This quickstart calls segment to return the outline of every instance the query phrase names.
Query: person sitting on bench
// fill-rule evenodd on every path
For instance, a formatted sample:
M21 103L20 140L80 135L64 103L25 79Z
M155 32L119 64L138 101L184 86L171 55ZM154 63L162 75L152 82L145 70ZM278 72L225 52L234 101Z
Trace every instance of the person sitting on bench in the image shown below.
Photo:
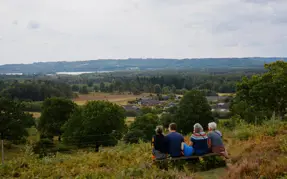
M182 142L184 142L184 138L180 133L176 132L176 129L177 127L175 123L171 123L169 126L169 132L171 132L167 135L166 136L166 142L168 154L173 158L182 156L182 152L181 147Z
M181 148L183 152L183 155L187 157L188 156L193 156L191 155L195 152L194 151L193 147L189 145L184 142L182 142L182 144Z
M217 126L218 125L214 122L212 122L208 124L208 128L209 130L208 134L207 134L210 140L211 144L211 151L214 153L216 153L225 157L226 158L228 158L228 155L224 146L222 139L222 135L220 131L216 130Z
M157 134L153 136L152 141L152 150L153 158L159 159L163 159L167 157L166 152L165 137L162 133L163 131L163 127L161 126L157 126L155 130L156 133Z
M201 156L202 155L209 153L209 141L208 137L204 131L203 130L202 126L198 123L197 122L194 126L194 130L192 135L190 139L191 143L191 147L192 145L194 150L195 155Z

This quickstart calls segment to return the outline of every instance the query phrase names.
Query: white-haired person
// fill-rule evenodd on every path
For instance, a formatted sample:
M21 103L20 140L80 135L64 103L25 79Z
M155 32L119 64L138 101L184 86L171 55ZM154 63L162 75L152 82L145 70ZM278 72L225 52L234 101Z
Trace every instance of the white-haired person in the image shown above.
M227 152L223 143L222 137L222 133L221 132L217 130L217 124L214 122L212 122L208 124L208 129L209 131L207 135L210 140L211 151L214 153L220 154L226 158L228 158L228 156Z
M194 126L194 130L192 135L190 139L191 143L191 147L192 146L194 150L194 154L200 156L209 153L209 141L208 137L204 131L202 126L198 123L197 122Z

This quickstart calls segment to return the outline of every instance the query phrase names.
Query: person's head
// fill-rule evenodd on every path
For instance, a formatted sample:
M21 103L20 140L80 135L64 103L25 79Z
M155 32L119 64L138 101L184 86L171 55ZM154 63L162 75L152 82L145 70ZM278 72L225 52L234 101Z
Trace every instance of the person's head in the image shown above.
M208 123L208 128L210 131L215 130L216 130L217 126L218 125L214 122L210 122L212 123Z
M203 131L203 127L198 123L197 122L194 126L194 133L199 133Z
M161 126L157 126L155 130L156 134L162 134L163 132L163 127Z
M169 126L169 130L170 132L175 131L176 131L177 127L175 123L171 123Z

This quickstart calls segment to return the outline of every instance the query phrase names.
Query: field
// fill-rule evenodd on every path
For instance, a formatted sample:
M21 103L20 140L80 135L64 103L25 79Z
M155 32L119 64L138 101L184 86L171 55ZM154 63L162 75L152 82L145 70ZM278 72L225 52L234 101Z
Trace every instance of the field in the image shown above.
M86 103L87 101L96 100L105 100L121 105L125 105L129 102L128 101L143 97L148 95L146 94L137 95L127 94L119 94L101 93L91 93L89 94L83 95L79 94L78 98L75 98L74 100L78 105L82 105Z

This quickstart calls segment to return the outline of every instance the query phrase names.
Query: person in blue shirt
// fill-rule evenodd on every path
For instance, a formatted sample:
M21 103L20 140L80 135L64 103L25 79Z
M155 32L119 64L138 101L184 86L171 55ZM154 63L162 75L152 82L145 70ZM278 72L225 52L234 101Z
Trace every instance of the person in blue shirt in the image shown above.
M209 148L210 142L207 135L206 134L203 130L202 126L198 123L197 122L194 126L194 131L190 139L191 143L191 147L192 145L194 150L195 155L201 156L202 155L209 153Z
M183 142L182 143L182 147L183 155L187 157L188 156L192 156L194 152L194 150L192 146L190 146L187 144Z
M182 151L181 146L183 141L184 143L184 138L180 133L176 132L177 127L175 123L171 123L169 126L169 131L170 133L165 137L166 141L167 151L170 156L174 158L174 157L178 157L182 156Z

